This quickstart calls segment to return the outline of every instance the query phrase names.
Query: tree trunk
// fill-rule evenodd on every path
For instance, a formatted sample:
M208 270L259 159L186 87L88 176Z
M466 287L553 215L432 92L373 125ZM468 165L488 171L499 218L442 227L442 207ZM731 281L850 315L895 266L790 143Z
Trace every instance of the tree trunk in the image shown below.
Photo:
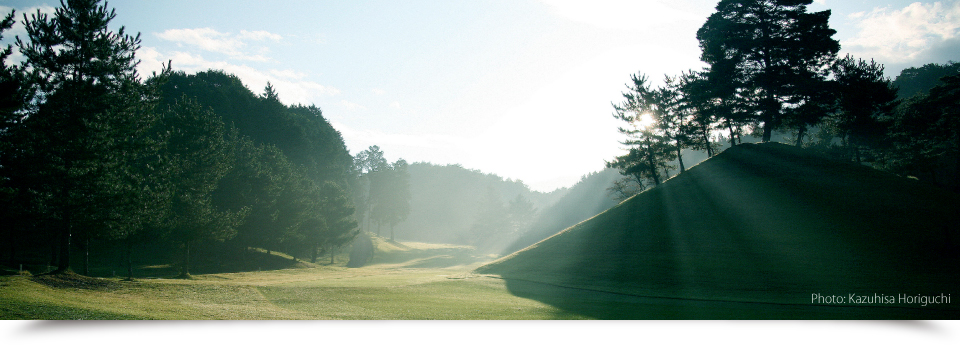
M330 251L330 265L333 265L335 260L335 248L331 248Z
M685 167L682 158L682 153L681 155L682 150L678 145L677 148L677 152L678 160L680 168L680 173L686 172L685 171Z
M802 147L802 141L803 137L805 134L806 128L805 126L801 126L798 130L798 134L796 142L796 146L798 147Z
M56 274L61 274L70 271L70 251L72 236L72 228L68 217L64 224L65 230L61 235L59 250L59 255L57 261L57 269L53 272Z
M736 140L734 128L731 121L729 119L725 122L727 122L728 128L730 132L730 141L731 147L735 146L736 144Z
M705 125L704 125L702 126L701 127L701 132L706 149L708 156L708 158L713 156L713 151L712 147L710 143L709 135L709 131Z
M84 250L84 254L83 275L85 276L89 276L89 236L84 236L83 239L84 247L83 245Z
M132 239L128 239L127 243L126 254L127 280L133 280L132 254L133 243Z
M318 255L318 246L314 246L312 247L311 258L311 263L316 263Z
M183 262L181 268L181 272L180 277L187 277L191 274L189 273L190 263L190 241L184 241L184 255Z
M654 179L655 187L660 185L659 170L655 164L654 159L652 152L648 150L647 154L648 158L648 164L651 170L651 177Z
M765 119L763 122L763 129L762 142L769 142L772 136L772 121L769 119Z

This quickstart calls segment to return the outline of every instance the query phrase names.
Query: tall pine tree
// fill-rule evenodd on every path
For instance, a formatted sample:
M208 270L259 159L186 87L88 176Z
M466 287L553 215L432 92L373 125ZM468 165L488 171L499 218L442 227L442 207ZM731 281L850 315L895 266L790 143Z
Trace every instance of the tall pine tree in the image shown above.
M82 237L85 251L90 249L89 240L94 239L119 238L124 232L123 205L134 187L124 181L132 150L140 147L129 142L138 140L149 127L150 117L137 116L141 112L129 106L141 106L144 95L135 67L135 52L140 46L140 37L127 35L122 27L115 32L107 26L117 15L97 0L65 0L51 17L39 12L23 19L28 39L17 39L16 44L24 58L26 82L34 98L27 118L11 132L12 146L17 149L17 157L11 164L26 193L32 194L31 209L58 238L59 255L56 273L70 270L70 251L74 234Z
M723 0L718 3L716 10L699 30L697 35L702 51L701 60L710 65L711 78L728 82L735 91L724 96L733 96L740 107L749 109L762 129L762 141L770 141L773 130L781 126L787 112L801 105L813 95L807 93L818 88L809 84L823 81L839 49L839 43L831 37L837 32L828 27L829 10L812 13L806 11L812 0Z

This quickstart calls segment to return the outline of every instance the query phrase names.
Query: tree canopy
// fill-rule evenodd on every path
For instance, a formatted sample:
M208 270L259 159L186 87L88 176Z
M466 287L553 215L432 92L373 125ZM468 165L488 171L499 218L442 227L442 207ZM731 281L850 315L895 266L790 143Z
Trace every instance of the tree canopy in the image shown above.
M824 81L829 67L839 50L839 43L831 37L837 32L828 26L830 10L812 13L807 12L807 5L811 4L813 0L721 0L716 9L696 34L702 50L702 60L708 64L713 79L726 82L732 91L736 106L744 109L761 128L763 141L770 141L773 130L781 126L787 113L806 102Z

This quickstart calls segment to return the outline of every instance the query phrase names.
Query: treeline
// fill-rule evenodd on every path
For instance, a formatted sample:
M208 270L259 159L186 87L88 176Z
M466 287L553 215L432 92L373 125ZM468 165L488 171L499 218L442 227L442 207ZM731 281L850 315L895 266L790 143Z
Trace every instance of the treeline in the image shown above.
M960 137L957 112L960 107L960 77L954 64L905 70L899 83L911 97L905 100L898 98L898 87L883 75L883 65L849 56L838 58L839 43L831 38L836 32L828 26L830 11L808 13L806 7L813 1L722 0L697 34L706 68L666 77L661 87L652 87L645 74L632 75L622 102L613 104L615 117L627 123L620 129L629 152L608 163L626 177L610 190L620 194L636 193L651 185L656 186L669 177L671 170L685 171L683 149L703 151L712 156L718 149L718 138L722 136L734 147L747 134L769 142L775 131L787 133L797 146L815 147L841 158L878 167L906 176L911 176L959 191ZM927 94L918 94L933 78L941 81Z
M234 263L257 269L259 252L281 251L294 257L316 262L322 254L331 254L354 239L359 231L351 192L359 185L358 171L339 134L314 106L285 106L270 85L256 96L235 77L214 70L190 76L167 68L143 81L135 70L140 37L107 28L116 13L96 0L64 2L51 16L39 12L22 17L28 36L13 43L24 57L22 64L7 66L5 61L13 49L7 46L0 60L0 201L6 225L0 234L3 263L10 267L54 264L57 272L66 272L80 264L80 272L88 275L92 263L116 269L121 263L131 278L135 265L176 263L181 276L189 276L191 266L198 263L215 271ZM1 24L4 31L13 27L15 14L9 14Z
M415 241L469 245L476 246L478 250L487 252L496 251L512 241L529 227L535 215L562 197L568 189L561 189L546 193L534 191L521 181L503 178L497 175L465 168L460 165L438 165L419 162L409 165L410 192L411 196L410 202L411 210L407 220L397 226L396 233L398 238Z

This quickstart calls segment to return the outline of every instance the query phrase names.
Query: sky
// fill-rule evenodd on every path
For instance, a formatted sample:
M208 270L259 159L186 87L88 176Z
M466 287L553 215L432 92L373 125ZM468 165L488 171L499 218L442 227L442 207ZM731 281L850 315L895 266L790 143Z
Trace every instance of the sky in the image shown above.
M657 83L665 76L703 67L695 33L716 7L716 0L624 1L607 0L349 1L166 1L114 0L107 3L118 13L111 26L142 35L139 72L146 77L171 60L174 69L192 73L216 68L236 75L257 94L270 82L285 104L315 104L342 135L352 155L377 144L389 160L454 164L520 181L541 192L574 185L585 174L603 169L605 162L625 153L610 102L619 102L630 74L643 73ZM883 63L890 78L905 68L960 59L960 1L815 0L809 11L831 10L830 24L842 46L840 53ZM17 10L19 20L24 13L52 12L58 1L0 1L0 11ZM5 35L4 42L24 33L20 24Z

